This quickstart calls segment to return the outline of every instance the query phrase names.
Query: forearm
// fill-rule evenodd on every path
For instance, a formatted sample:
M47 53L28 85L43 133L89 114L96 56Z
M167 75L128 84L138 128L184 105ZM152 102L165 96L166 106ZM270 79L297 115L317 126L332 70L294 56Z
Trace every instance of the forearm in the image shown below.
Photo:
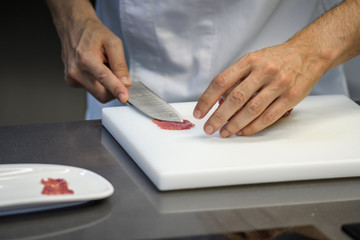
M56 28L60 37L61 37L68 31L72 29L77 25L81 25L78 23L83 23L90 20L98 20L94 9L91 3L87 0L45 0L49 8Z
M89 0L45 0L49 7L62 44L62 57L65 68L65 81L71 86L77 87L81 86L85 88L96 98L101 102L106 102L114 98L118 98L122 103L126 102L129 96L127 87L131 85L131 81L129 75L121 40L103 24L97 16L93 7Z
M326 13L303 30L293 36L287 43L302 50L304 55L314 56L320 68L325 72L338 65L360 54L360 0L347 0Z

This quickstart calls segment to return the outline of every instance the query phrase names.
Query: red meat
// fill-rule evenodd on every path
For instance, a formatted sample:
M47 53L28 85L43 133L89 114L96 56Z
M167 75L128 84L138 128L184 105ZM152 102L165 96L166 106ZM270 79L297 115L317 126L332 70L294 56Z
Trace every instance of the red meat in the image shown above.
M42 178L41 182L44 186L42 193L44 195L57 195L68 194L72 194L75 192L72 190L68 189L68 183L63 179L58 179L48 178L47 182L43 179Z
M153 119L152 121L160 127L160 128L168 130L186 130L191 128L195 126L196 125L187 120L185 120L182 122L163 121L161 120Z

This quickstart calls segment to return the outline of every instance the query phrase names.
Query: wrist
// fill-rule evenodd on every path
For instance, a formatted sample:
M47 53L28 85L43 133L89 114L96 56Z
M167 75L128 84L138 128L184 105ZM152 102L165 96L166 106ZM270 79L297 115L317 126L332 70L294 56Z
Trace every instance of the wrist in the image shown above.
M312 56L318 60L315 64L322 65L326 72L327 71L335 67L360 54L360 37L359 26L360 18L358 13L360 9L360 0L347 0L326 13L311 24L288 40L288 44L299 46L304 56Z
M79 26L83 25L89 21L98 21L98 19L94 9L91 3L87 0L45 0L50 10L53 20L55 26L61 39L67 32L71 32Z
M332 68L337 57L339 53L328 47L323 44L320 40L316 40L310 37L305 36L303 31L300 35L296 34L286 42L284 44L297 54L301 60L305 69L302 69L308 73L319 78Z

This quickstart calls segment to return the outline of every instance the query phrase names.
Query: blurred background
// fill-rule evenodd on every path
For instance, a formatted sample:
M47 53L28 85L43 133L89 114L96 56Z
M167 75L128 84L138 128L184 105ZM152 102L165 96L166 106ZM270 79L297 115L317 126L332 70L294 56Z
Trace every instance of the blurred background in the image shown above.
M75 121L84 119L86 103L86 93L84 89L69 87L64 80L64 68L61 58L61 45L51 18L50 13L44 1L10 0L2 0L0 7L2 9L0 17L1 30L0 47L0 126L52 122Z

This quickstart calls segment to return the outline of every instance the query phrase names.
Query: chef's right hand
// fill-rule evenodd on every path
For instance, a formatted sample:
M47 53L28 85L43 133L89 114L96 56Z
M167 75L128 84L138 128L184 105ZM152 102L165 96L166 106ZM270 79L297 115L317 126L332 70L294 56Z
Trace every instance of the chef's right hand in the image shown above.
M86 0L65 0L61 1L55 0L47 0L50 9L62 44L62 57L65 67L65 80L70 86L77 87L83 87L87 90L97 99L103 103L107 102L115 98L119 99L122 103L126 102L129 96L127 87L132 85L130 79L123 49L122 41L103 24L97 17L90 3Z

